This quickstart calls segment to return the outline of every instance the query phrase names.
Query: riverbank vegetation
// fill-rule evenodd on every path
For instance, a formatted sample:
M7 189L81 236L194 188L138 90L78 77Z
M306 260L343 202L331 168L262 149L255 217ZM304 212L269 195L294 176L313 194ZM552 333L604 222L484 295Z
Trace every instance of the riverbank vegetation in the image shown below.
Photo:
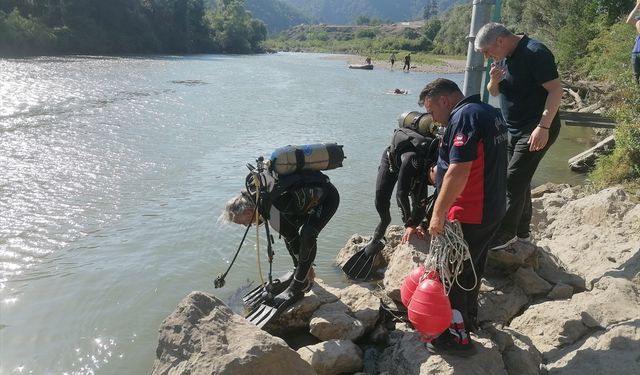
M210 2L203 0L56 0L3 0L0 4L0 56L22 56L52 54L196 53L212 53L217 52L248 53L261 51L261 44L266 38L266 27L262 22L254 18L245 9L243 0L219 0L211 6Z

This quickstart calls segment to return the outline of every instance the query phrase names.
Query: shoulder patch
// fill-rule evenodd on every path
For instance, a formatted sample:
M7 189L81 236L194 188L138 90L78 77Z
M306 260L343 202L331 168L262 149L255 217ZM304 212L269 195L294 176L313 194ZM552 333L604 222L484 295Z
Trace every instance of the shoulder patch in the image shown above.
M455 134L453 145L457 147L459 147L465 145L467 141L467 138L465 134L460 133L456 135Z

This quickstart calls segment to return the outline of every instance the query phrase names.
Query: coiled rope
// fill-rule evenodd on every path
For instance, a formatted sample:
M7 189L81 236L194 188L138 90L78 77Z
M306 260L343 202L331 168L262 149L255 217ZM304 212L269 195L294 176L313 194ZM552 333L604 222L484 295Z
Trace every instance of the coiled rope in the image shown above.
M477 285L478 281L476 271L472 261L467 242L464 239L462 229L460 222L456 220L452 221L446 220L443 234L435 236L431 239L430 251L425 260L424 265L426 270L425 275L430 271L437 270L445 290L446 295L448 295L455 282L462 289L466 291L472 291ZM462 273L464 266L464 261L468 259L473 271L475 281L473 287L467 289L460 284L457 279L458 275Z

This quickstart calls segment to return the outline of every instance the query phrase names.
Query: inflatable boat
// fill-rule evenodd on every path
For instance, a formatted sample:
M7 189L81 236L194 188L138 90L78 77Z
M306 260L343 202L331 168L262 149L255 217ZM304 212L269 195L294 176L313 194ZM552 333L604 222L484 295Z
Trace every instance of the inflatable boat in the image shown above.
M350 64L349 67L349 69L358 69L371 70L373 69L373 65L371 64Z

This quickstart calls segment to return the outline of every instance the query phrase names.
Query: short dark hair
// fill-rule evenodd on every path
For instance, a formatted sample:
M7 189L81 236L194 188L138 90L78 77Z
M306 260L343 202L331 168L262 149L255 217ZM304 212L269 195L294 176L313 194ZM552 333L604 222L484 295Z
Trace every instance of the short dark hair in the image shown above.
M449 95L455 93L462 93L460 89L456 83L448 79L442 78L438 78L425 86L422 90L419 96L419 105L423 104L425 98L430 97L428 98L433 99L445 95Z

